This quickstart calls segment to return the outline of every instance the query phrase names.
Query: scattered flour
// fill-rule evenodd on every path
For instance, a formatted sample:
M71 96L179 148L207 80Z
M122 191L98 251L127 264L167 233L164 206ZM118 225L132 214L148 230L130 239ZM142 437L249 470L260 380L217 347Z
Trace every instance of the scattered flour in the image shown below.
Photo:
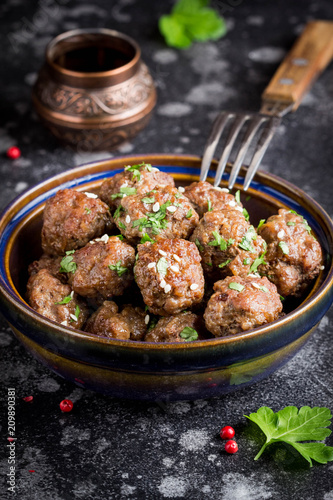
M284 49L277 47L272 47L268 46L266 47L262 47L254 50L249 53L249 57L252 61L266 63L270 63L274 64L280 62L284 57L286 52Z
M186 481L182 478L174 476L166 476L162 481L158 487L159 492L166 498L175 498L184 497L187 489L187 485Z
M192 109L192 108L189 104L178 102L171 102L160 106L157 111L158 114L162 116L171 117L178 117L185 116L191 113Z
M161 64L169 64L175 62L178 58L177 52L171 49L163 49L155 52L152 57L155 62Z
M28 187L28 183L23 181L19 181L21 182L18 182L14 188L14 190L16 193L20 193L21 192Z
M252 15L254 16L248 16L246 20L247 24L254 26L262 26L264 23L264 19L262 16L258 16Z
M51 378L46 378L40 382L38 386L38 390L39 390L42 392L48 392L48 393L52 392L56 392L60 387L59 383L55 380Z
M209 437L206 430L189 430L181 435L180 440L180 445L188 451L197 451L203 449L209 441Z
M128 485L127 484L123 484L121 487L121 494L126 496L131 495L133 494L137 487Z
M213 106L218 107L229 100L233 96L235 95L235 90L230 86L225 85L220 82L216 81L212 81L208 83L203 83L193 87L185 98L188 103L195 104L201 104Z
M253 473L250 477L237 473L228 473L223 475L222 479L224 484L223 485L221 493L222 493L221 498L231 500L264 500L272 498L272 493L266 484L267 482L269 485L269 479L268 475L262 474L258 475Z
M167 457L163 459L162 462L165 467L168 468L172 467L172 466L174 463L176 461L170 458Z

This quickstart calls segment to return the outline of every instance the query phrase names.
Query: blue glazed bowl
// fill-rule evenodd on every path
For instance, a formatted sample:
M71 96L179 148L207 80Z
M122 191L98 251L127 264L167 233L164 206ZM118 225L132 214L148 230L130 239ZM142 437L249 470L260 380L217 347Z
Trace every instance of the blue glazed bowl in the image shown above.
M56 373L83 387L114 396L124 398L167 401L185 399L195 399L216 396L259 381L285 363L303 346L333 301L333 274L331 258L333 251L333 225L328 215L316 202L295 186L270 174L259 172L247 193L251 198L245 203L253 224L277 212L279 208L287 207L295 210L308 220L322 246L325 258L325 267L302 300L290 304L285 316L265 326L232 336L184 343L150 343L104 338L62 326L40 315L31 309L25 301L25 290L28 264L41 255L40 236L43 208L47 199L55 194L58 189L73 187L85 191L91 191L98 188L104 178L111 176L123 169L124 165L145 162L150 163L173 175L177 184L184 185L199 179L200 158L193 156L167 155L144 155L123 157L82 166L58 175L28 190L13 201L4 211L0 219L0 308L16 336L34 356ZM240 174L236 188L241 190L244 177L244 169Z

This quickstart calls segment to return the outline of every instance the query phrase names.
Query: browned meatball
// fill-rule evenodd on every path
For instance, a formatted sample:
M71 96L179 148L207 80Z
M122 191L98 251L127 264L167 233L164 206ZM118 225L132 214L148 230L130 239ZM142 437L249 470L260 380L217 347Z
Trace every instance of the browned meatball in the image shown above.
M118 312L118 307L113 301L105 301L102 305L88 320L85 330L94 334L113 338L122 339L141 340L145 335L147 328L145 320L146 315L144 311L138 307L129 306L125 306L121 313Z
M131 283L133 279L133 267L135 260L135 251L129 244L122 241L116 236L109 237L105 235L101 238L93 240L84 247L76 251L72 256L73 270L68 272L69 282L75 292L84 297L95 299L104 298L104 299L122 295L124 291Z
M236 201L234 196L229 191L229 189L211 186L213 185L208 182L204 181L190 183L190 185L185 187L185 195L190 201L201 218L205 212L220 209L228 209L238 207L242 207L241 201Z
M60 273L60 269L62 257L53 257L46 254L43 254L39 260L35 260L29 265L28 270L29 275L34 275L38 273L42 269L46 269L54 276L61 281L65 283L67 282L67 277L64 273Z
M104 181L100 188L100 198L109 205L112 210L116 209L119 206L121 199L129 195L138 194L143 194L151 190L157 186L164 186L168 185L174 187L174 181L171 175L167 174L148 164L143 163L139 165L126 166L124 171L115 175L111 178Z
M138 258L135 265L135 279L140 289L145 303L151 313L163 316L174 315L200 302L204 294L204 280L202 268L200 263L201 257L195 245L188 241L181 239L164 239L152 244L148 242L138 246Z
M278 215L272 216L259 228L259 233L263 237L267 244L267 253L265 256L266 265L261 265L259 269L261 273L266 275L277 287L280 294L284 296L292 295L299 296L303 293L309 283L319 272L322 262L322 252L319 242L311 235L311 229L305 219L301 216L290 210L280 209Z
M243 278L237 276L233 277L229 277L215 283L214 288L215 292L210 299L204 314L204 319L208 330L217 337L237 334L265 324L273 321L278 318L279 314L282 310L282 306L280 298L275 285L266 278L248 277Z
M118 313L118 307L113 301L105 301L103 304L89 319L86 326L85 331L101 336L126 340L130 339L130 330L129 325L125 318Z
M92 193L82 193L72 189L64 189L57 192L55 196L47 201L44 209L42 235L42 247L44 252L51 255L62 255L67 251L79 248L87 244L90 240L103 234L111 228L112 220L109 207L99 199Z
M202 319L198 316L190 312L184 312L177 315L161 318L160 318L155 327L148 332L145 337L145 341L150 342L183 342L191 340L197 340L202 329Z
M78 329L82 328L88 316L88 310L84 302L74 293L69 285L62 283L46 269L42 269L28 279L27 292L28 301L33 309L42 315L58 323Z
M191 241L195 242L199 250L202 257L202 265L207 276L215 280L223 278L229 275L243 276L256 271L259 260L254 263L265 250L265 243L263 239L257 235L255 228L248 223L242 213L236 210L231 210L223 209L205 213L191 237Z
M178 190L169 186L161 188L157 188L147 193L133 196L129 196L121 200L121 204L114 216L115 222L122 233L131 243L138 244L144 235L148 235L151 239L156 240L162 238L188 238L199 221L199 217L192 205Z

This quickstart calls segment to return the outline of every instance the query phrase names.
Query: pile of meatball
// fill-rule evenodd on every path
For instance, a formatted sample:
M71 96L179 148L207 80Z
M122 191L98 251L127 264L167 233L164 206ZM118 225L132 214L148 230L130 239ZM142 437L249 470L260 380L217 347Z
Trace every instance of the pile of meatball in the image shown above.
M62 325L110 338L152 342L185 342L212 337L222 337L244 332L276 320L283 314L282 300L289 296L301 296L322 267L322 250L305 219L292 210L280 209L278 214L261 221L257 228L250 224L248 212L241 204L239 191L234 195L227 189L213 186L207 182L194 182L188 186L176 188L173 177L148 164L125 166L124 171L105 180L97 193L66 189L60 190L46 202L41 236L43 255L29 266L29 280L27 286L27 299L33 310Z

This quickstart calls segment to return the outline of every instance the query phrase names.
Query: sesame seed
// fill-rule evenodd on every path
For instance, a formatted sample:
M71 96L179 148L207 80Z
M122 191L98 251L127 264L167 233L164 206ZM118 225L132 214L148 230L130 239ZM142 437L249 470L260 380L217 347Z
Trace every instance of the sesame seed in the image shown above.
M160 170L158 168L154 167L152 167L151 170L151 172L157 172Z
M96 194L88 192L84 192L84 193L88 198L92 198L94 199L99 197L96 195Z
M66 326L67 326L67 321L66 320L62 322L59 324Z
M179 269L178 265L174 265L170 266L170 268L173 272L178 273L179 273Z
M259 273L251 273L247 275L249 276L248 277L256 278L260 278L261 277Z
M166 252L162 250L158 250L159 254L165 257L167 256L167 253Z
M166 286L166 282L163 278L160 283L161 288L164 288Z
M152 268L156 267L156 263L154 262L152 262L148 264L147 267L148 269L152 269Z
M96 241L92 240L88 243L93 244L95 244L95 242Z
M194 283L192 285L191 283L190 289L194 291L195 290L199 288L199 285Z
M177 207L173 206L169 206L165 209L168 210L170 213L174 213L177 209Z
M105 234L100 238L100 242L101 240L102 242L107 243L109 239L109 236L106 234Z
M229 193L229 189L227 188L221 188L221 191L224 192Z
M258 289L260 289L260 285L258 283L252 282L252 284L251 282L252 286Z
M164 292L167 293L171 291L171 287L168 283L164 288Z
M127 215L125 219L126 224L127 223L130 223L131 221L131 219L129 215Z
M282 230L278 232L277 235L278 238L283 238L285 236L285 232L286 231Z
M148 325L150 318L149 314L148 313L145 317L145 321L144 319L146 325Z
M319 266L321 267L318 269L323 270L325 269L325 266L321 265L323 266Z
M78 318L73 314L70 314L70 316L73 321L77 322Z
M156 202L153 206L152 208L153 212L158 212L158 211L160 208L160 206L158 202Z
M173 257L177 262L181 263L181 259L178 255L174 254L173 253Z
M73 298L74 296L74 292L73 290L70 294L70 297Z
M180 193L184 193L185 192L185 188L181 186L180 187L179 185L178 190Z

